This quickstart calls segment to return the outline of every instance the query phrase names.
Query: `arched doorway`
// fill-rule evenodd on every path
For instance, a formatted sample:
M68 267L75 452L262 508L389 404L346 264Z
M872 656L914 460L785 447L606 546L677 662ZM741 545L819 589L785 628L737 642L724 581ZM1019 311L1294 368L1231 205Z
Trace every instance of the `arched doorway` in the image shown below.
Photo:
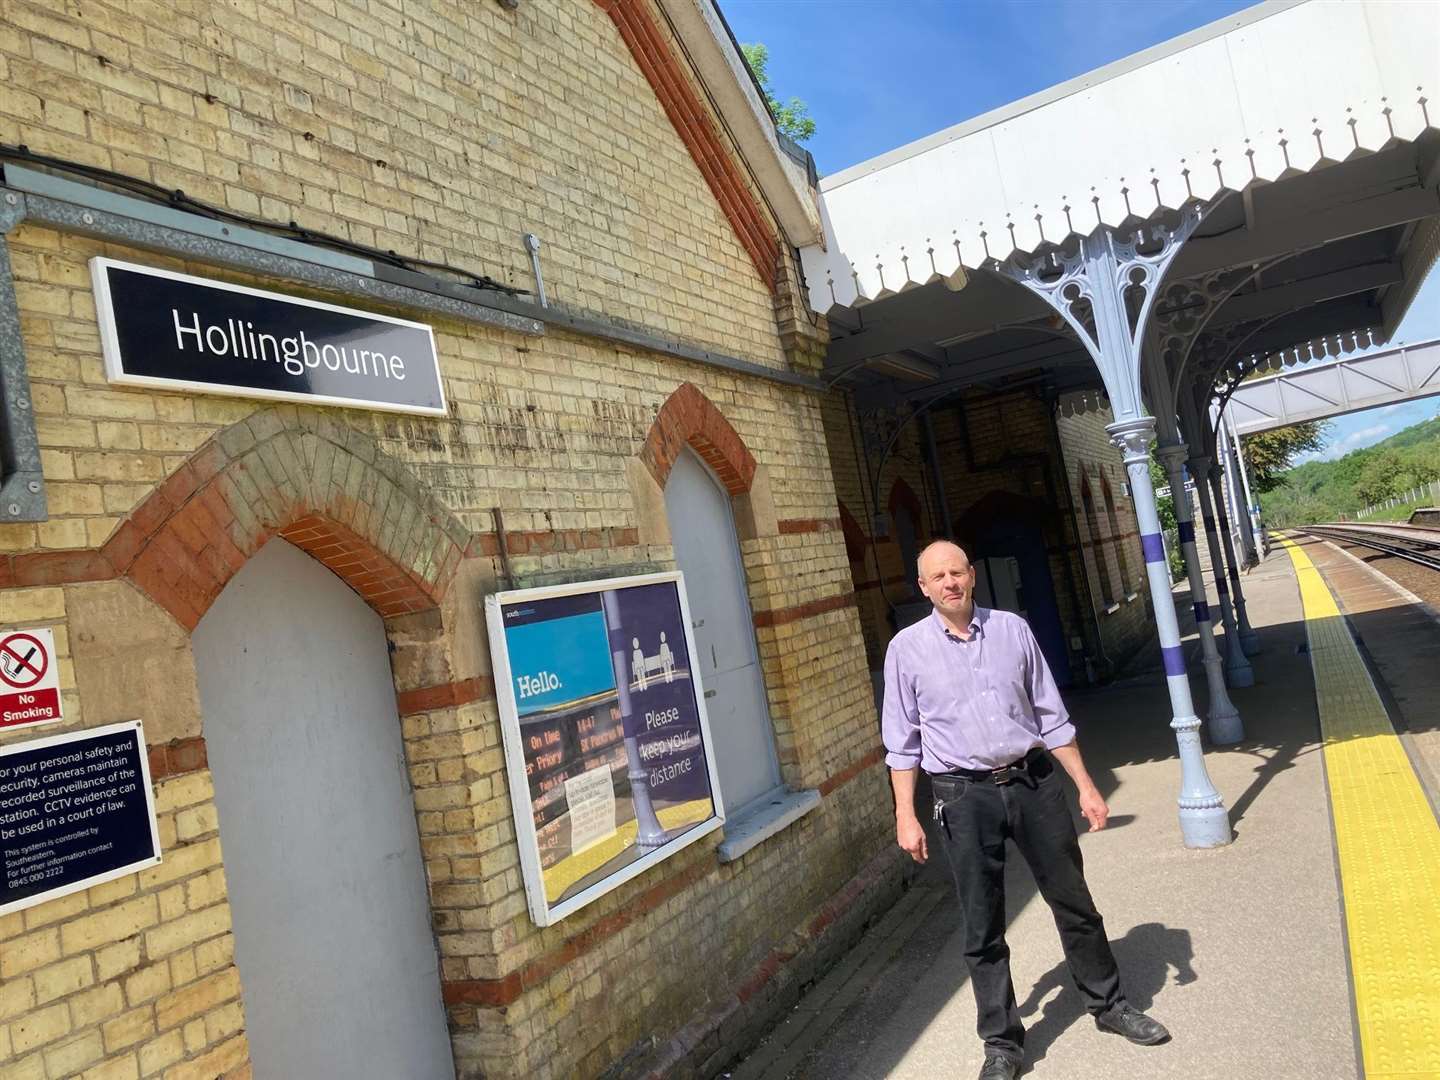
M711 733L715 744L726 814L735 814L775 790L781 781L767 699L757 649L746 579L728 492L695 453L687 448L676 456L664 487L665 504L677 566L684 574Z
M1006 492L993 492L971 507L958 523L957 532L966 539L984 585L977 583L977 602L1021 612L1029 624L1059 686L1069 686L1072 681L1066 637L1060 616L1043 528L1052 511L1039 501Z
M256 1077L441 1079L454 1076L415 814L382 620L356 593L312 557L277 537L266 544L235 574L195 628L192 637L229 892L251 1053Z

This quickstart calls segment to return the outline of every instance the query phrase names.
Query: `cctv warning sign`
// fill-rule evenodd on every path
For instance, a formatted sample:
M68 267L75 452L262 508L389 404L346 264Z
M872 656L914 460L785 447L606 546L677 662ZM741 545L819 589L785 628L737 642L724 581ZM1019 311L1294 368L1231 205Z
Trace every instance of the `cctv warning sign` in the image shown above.
M37 628L29 630L9 632L0 637L0 730L44 724L61 720L62 714L53 633L50 629Z

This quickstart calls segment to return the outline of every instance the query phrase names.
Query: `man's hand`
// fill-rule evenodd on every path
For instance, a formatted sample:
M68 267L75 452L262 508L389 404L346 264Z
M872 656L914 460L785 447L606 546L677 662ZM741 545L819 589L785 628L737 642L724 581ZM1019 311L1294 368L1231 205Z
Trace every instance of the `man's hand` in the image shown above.
M1051 749L1051 754L1062 766L1074 782L1079 793L1079 808L1089 824L1089 832L1099 831L1105 828L1108 820L1108 807L1085 767L1078 746L1073 742Z
M1082 814L1089 823L1089 832L1102 831L1106 826L1108 819L1108 806L1096 787L1092 785L1080 791L1079 798L1079 807Z
M928 859L927 841L923 826L915 816L911 815L907 817L897 817L897 842L917 863L924 864Z
M906 770L891 769L891 777L895 800L898 844L918 863L926 863L928 854L924 830L917 817L914 809L916 780L919 771L917 767Z

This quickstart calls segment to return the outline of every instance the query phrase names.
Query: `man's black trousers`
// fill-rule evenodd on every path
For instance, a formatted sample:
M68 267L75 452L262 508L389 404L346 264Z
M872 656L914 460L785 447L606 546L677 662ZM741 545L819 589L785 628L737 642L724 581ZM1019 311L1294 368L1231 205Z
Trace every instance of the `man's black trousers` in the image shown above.
M1087 1009L1093 1014L1105 1011L1123 1000L1116 963L1084 877L1080 845L1067 807L1065 790L1051 757L1047 754L1035 757L1028 773L1005 785L941 775L932 777L939 837L952 870L962 915L964 952L977 1004L977 1030L988 1050L1021 1061L1024 1032L1016 1003L1005 936L1004 868L1007 838L1013 840L1030 868L1042 897L1052 910L1069 968Z

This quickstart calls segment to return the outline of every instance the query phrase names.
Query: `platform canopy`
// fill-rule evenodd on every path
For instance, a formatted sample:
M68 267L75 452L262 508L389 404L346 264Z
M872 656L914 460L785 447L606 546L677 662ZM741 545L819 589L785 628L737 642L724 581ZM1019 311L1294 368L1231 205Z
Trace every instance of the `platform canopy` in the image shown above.
M1196 205L1206 207L1203 220L1170 266L1166 282L1215 280L1216 271L1237 271L1243 279L1209 320L1208 331L1248 355L1334 353L1387 340L1440 252L1440 4L1391 0L1273 0L821 180L822 243L801 249L812 306L828 314L833 337L826 368L832 380L892 401L980 383L1006 384L1028 371L1074 403L1101 385L1092 360L1048 305L1014 282L987 271L999 261L1047 252L1105 226L1121 229ZM1157 311L1187 302L1182 291L1159 297Z

